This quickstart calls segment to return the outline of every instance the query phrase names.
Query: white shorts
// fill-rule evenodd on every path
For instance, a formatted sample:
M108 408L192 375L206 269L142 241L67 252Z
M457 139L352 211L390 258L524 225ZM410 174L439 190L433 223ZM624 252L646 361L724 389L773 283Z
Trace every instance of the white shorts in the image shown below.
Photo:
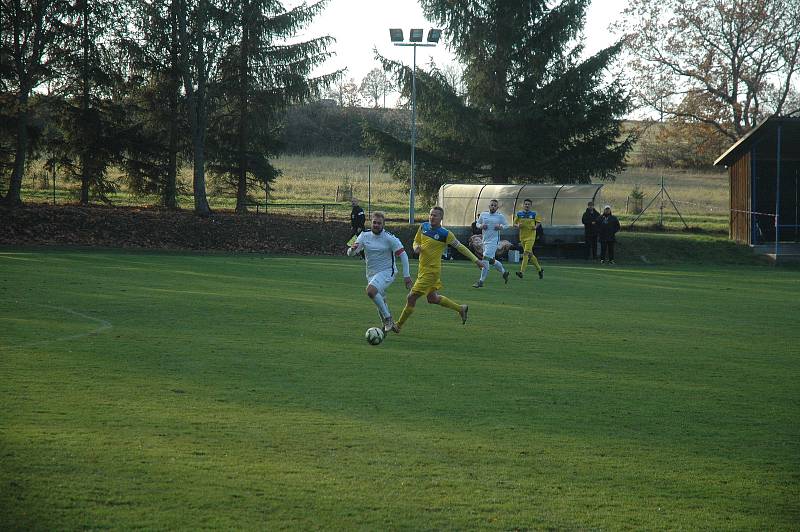
M385 270L375 274L370 279L368 276L368 284L374 286L378 291L382 295L384 295L386 290L392 284L395 279L397 271L393 275L390 270Z
M495 258L495 254L498 246L498 242L483 242L483 246L484 250L483 254L485 259Z

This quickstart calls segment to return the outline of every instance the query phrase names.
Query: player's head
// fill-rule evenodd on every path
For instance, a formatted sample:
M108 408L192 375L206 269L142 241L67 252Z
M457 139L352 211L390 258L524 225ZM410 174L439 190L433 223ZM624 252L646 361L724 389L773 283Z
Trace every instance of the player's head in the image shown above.
M355 197L351 197L351 205L354 207L359 205L359 200Z
M492 199L489 203L489 209L492 214L496 212L498 208L499 204L497 199Z
M432 226L436 227L440 226L444 215L444 209L439 206L434 206L429 213L429 221Z
M587 204L587 207L591 209L592 207L593 209L594 205L593 201L589 201Z
M604 214L611 214L611 210L612 210L610 205L605 205L603 210Z
M527 198L523 200L523 207L525 211L529 211L532 205L532 200Z
M372 221L371 225L371 229L374 234L379 234L383 231L385 222L385 213L381 211L376 211L372 213L371 219Z

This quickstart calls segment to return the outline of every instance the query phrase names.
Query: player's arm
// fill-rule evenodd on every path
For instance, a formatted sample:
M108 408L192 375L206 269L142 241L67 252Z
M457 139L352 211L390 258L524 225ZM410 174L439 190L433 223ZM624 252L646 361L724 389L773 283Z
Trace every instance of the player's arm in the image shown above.
M408 254L406 253L402 243L398 238L393 236L392 249L393 254L394 253L395 257L400 259L402 265L403 273L403 278L410 278L410 267L409 263Z
M453 237L452 239L448 239L448 244L479 267L480 268L484 267L483 261L473 254L468 248ZM452 233L449 234L452 236Z
M500 230L505 229L508 225L507 220L504 215L501 214L500 219L501 219L501 223L496 226L496 230Z
M417 232L413 241L413 251L416 255L420 254L422 242L422 226L420 226Z
M362 232L358 236L354 241L352 238L350 244L347 250L347 255L351 257L356 256L361 252L364 248L362 241L361 235L366 234Z

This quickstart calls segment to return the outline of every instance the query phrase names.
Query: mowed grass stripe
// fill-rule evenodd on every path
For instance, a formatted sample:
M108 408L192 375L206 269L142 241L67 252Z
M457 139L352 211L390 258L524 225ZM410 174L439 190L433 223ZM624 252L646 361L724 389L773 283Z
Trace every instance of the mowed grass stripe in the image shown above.
M16 324L0 342L3 363L0 397L6 407L0 417L0 468L6 489L0 490L2 528L484 528L684 528L791 529L798 520L798 362L795 350L800 334L791 321L800 287L798 272L759 268L590 266L545 263L545 280L512 278L506 287L494 271L483 290L469 288L479 271L461 260L444 264L445 294L470 306L470 322L463 328L454 312L421 303L404 330L375 348L363 341L363 330L376 322L376 311L364 294L363 262L345 259L109 252L32 251L0 258L0 320ZM74 314L42 312L45 303L113 323L111 331L17 350L5 347L69 330L89 330L97 325ZM389 304L397 315L405 293L399 281L390 289Z

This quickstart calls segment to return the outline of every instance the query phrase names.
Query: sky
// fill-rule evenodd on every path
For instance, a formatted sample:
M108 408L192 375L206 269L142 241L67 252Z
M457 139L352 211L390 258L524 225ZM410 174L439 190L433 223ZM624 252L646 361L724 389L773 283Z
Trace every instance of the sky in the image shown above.
M380 66L374 58L373 48L389 59L411 64L413 60L412 48L395 46L389 40L389 28L403 28L406 40L410 28L422 28L426 30L435 26L425 19L417 0L329 0L327 7L298 37L303 39L330 34L337 42L329 49L337 54L327 61L317 74L347 68L346 79L353 78L358 84L370 70ZM626 4L626 0L593 0L587 12L585 31L587 56L609 45L615 40L608 30L609 24L617 20ZM426 65L432 58L439 66L455 62L446 45L447 35L443 33L442 39L436 48L417 48L417 65ZM287 8L299 2L286 2Z

